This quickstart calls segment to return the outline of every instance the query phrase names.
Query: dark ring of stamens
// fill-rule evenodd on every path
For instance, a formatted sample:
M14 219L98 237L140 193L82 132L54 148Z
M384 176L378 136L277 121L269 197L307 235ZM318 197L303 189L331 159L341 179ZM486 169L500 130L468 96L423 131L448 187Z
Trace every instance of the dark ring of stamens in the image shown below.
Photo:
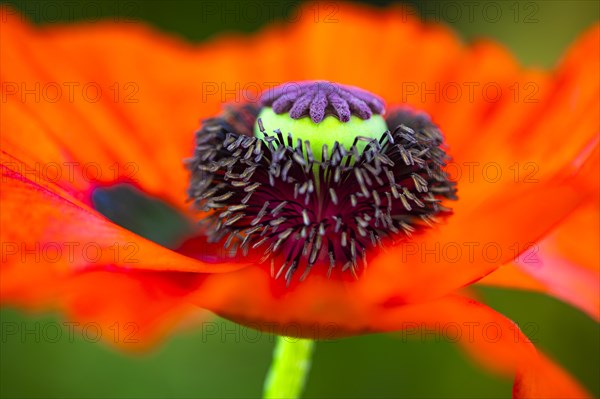
M261 98L261 105L270 106L276 114L288 113L292 119L298 119L309 115L314 124L321 122L325 117L330 115L336 117L342 122L350 122L350 117L354 115L364 120L370 118L373 114L382 114L385 108L383 100L372 94L356 87L323 81L307 81L283 84L265 92Z
M314 154L309 142L278 131L272 133L262 130L264 139L253 138L251 121L255 122L260 108L254 105L229 107L221 117L206 120L196 135L195 153L188 165L192 173L189 194L199 209L209 213L204 219L205 232L213 242L221 242L234 255L239 249L246 257L249 251L264 249L260 262L271 260L272 274L276 277L284 275L288 285L297 270L303 268L302 281L315 265L325 265L329 276L333 269L349 270L355 277L359 269L359 259L366 269L368 257L389 242L397 242L438 220L436 216L451 211L440 203L444 199L454 199L456 190L443 168L448 158L443 149L442 137L436 126L424 115L419 115L407 110L396 110L386 119L390 130L383 132L379 140L357 137L352 147L347 149L337 143L330 149L323 145L321 162ZM366 142L366 148L360 153L355 146L360 141Z

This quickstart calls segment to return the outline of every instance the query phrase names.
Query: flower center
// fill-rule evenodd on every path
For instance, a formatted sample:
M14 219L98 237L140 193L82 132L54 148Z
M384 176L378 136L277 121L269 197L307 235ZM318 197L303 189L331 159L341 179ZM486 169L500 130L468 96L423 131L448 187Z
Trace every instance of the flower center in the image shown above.
M256 256L260 263L270 261L274 278L284 277L289 285L297 271L301 270L300 281L316 266L328 275L350 273L356 277L367 266L368 258L385 246L407 239L412 233L437 221L437 216L450 212L440 203L445 199L455 199L455 187L443 170L447 160L440 132L427 116L404 108L394 109L383 119L383 102L377 97L357 88L331 84L329 89L323 88L324 82L301 82L287 88L280 86L263 94L262 105L250 104L229 106L220 117L206 120L196 135L196 150L189 166L192 173L189 195L200 210L208 212L203 221L206 233L212 241L221 242L230 255Z

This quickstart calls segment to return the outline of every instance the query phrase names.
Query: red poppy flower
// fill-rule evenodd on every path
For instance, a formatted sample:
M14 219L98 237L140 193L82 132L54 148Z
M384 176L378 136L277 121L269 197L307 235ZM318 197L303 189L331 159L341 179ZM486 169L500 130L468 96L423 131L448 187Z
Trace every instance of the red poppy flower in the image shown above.
M307 15L289 26L272 26L251 37L222 37L195 48L136 25L99 24L35 29L9 10L2 24L2 161L2 279L0 283L2 303L32 308L60 308L73 319L110 325L136 321L142 341L148 343L170 331L177 322L203 308L240 323L275 332L317 338L323 326L335 326L335 336L418 328L438 329L446 323L475 326L493 322L504 333L492 342L479 333L463 334L461 342L469 352L504 373L516 373L514 397L582 397L588 394L570 377L540 353L508 319L461 293L460 289L477 281L541 290L567 300L598 319L598 257L597 250L598 179L599 26L582 36L553 72L524 69L501 46L484 40L466 47L445 27L421 24L394 8L381 11L354 6L341 6L338 23L316 23ZM428 114L443 133L452 159L446 170L457 180L460 199L451 203L452 213L437 227L423 230L398 244L367 251L368 270L355 279L340 266L329 279L326 266L318 264L304 282L273 278L268 264L256 264L251 257L226 257L222 241L211 245L202 236L191 239L178 251L167 249L112 223L93 208L94 189L126 182L175 206L197 220L208 216L192 211L186 201L190 175L182 162L194 154L193 132L198 129L198 120L221 115L223 102L239 102L239 93L246 89L245 101L257 91L280 83L315 79L341 82L379 94L389 105L404 104ZM463 91L451 101L439 101L438 95L458 89ZM532 267L527 255L539 256L544 266ZM241 118L235 127L248 126Z

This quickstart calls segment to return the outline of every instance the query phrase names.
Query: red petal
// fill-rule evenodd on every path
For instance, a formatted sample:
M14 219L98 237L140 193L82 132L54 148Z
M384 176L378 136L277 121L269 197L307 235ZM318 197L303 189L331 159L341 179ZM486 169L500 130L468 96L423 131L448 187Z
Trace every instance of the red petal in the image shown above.
M598 284L600 277L600 255L598 251L598 242L600 242L600 211L597 203L591 203L580 208L541 242L519 257L517 262L503 267L496 272L481 280L482 284L529 289L545 292L555 296L579 308L595 319L600 321L600 288Z
M533 345L512 321L476 301L456 296L448 296L432 302L398 306L391 303L377 304L364 301L338 283L332 284L325 280L313 279L299 286L292 292L283 293L277 299L273 298L272 281L267 274L256 268L247 268L227 275L207 277L195 296L197 303L237 322L259 329L291 336L299 336L316 339L327 339L360 333L385 332L399 331L402 339L416 337L426 341L432 336L445 338L461 344L467 351L497 372L515 376L514 398L586 398L591 396L577 382L549 359L536 351ZM251 294L245 289L249 284L255 291ZM344 296L345 302L337 303Z
M515 375L513 398L588 398L592 396L563 370L544 355L536 351L533 345L513 322L489 308L472 300L455 296L450 296L434 302L388 309L373 320L374 324L387 331L404 330L401 334L405 338L413 336L425 341L433 335L442 337L461 344L469 353L478 358L498 372Z
M198 285L199 274L191 273L161 273L112 270L89 270L76 273L54 276L51 281L42 282L35 292L26 291L26 296L13 296L9 303L33 310L50 307L61 310L74 323L70 325L80 330L88 340L95 342L101 339L126 351L140 351L148 349L179 328L195 325L210 317L209 313L186 301L186 295Z
M137 269L161 271L214 272L227 272L244 266L240 264L229 263L209 264L179 254L142 238L131 232L117 226L55 185L35 175L26 176L20 173L17 160L2 153L2 190L0 198L3 210L0 219L2 242L2 298L8 298L20 290L36 290L41 283L47 283L55 277L80 272L91 268L131 270Z
M95 340L97 335L128 350L144 349L171 330L184 319L200 314L201 310L186 300L186 295L197 287L203 272L228 272L244 265L228 263L209 264L181 255L142 238L113 224L67 193L39 176L19 174L18 161L2 154L2 181L0 225L0 240L2 244L0 295L3 303L34 309L60 308ZM181 273L186 270L195 273Z
M202 107L198 107L197 91L177 91L163 90L168 83L158 77L169 75L165 71L181 70L182 65L194 66L195 62L190 60L190 50L177 43L160 37L134 24L99 24L89 29L81 26L66 28L39 30L23 25L19 16L8 13L3 21L1 42L3 65L1 76L3 91L3 112L7 117L1 120L3 150L27 164L30 170L40 169L43 174L64 187L71 187L82 193L80 200L89 202L89 186L119 180L136 183L145 191L163 198L184 209L187 175L182 161L192 153L194 131L198 126ZM152 54L152 62L141 61L146 54Z

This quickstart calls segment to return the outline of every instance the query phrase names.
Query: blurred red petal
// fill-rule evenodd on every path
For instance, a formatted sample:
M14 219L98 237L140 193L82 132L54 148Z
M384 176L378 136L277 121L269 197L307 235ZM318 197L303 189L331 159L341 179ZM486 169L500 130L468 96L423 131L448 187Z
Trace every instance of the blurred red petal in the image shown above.
M2 190L0 197L2 208L0 219L2 250L2 277L0 285L3 302L21 301L30 295L35 295L42 285L51 285L55 279L93 269L174 271L203 272L216 273L230 271L244 266L232 263L210 264L184 256L145 239L114 224L52 183L35 176L25 176L19 172L17 160L2 153ZM97 286L104 291L107 287Z
M590 203L581 207L538 244L520 256L517 262L504 266L480 281L481 284L511 288L519 288L545 292L569 303L585 312L596 320L600 320L600 288L598 284L600 280L600 255L598 249L598 242L600 242L600 211L597 203Z
M428 334L442 337L458 343L473 356L477 358L497 372L515 376L513 398L588 398L592 396L568 374L544 355L538 352L529 340L512 321L476 301L456 296L449 296L433 302L387 309L373 319L373 324L386 331L405 330L400 335L404 340L412 336L427 340Z

